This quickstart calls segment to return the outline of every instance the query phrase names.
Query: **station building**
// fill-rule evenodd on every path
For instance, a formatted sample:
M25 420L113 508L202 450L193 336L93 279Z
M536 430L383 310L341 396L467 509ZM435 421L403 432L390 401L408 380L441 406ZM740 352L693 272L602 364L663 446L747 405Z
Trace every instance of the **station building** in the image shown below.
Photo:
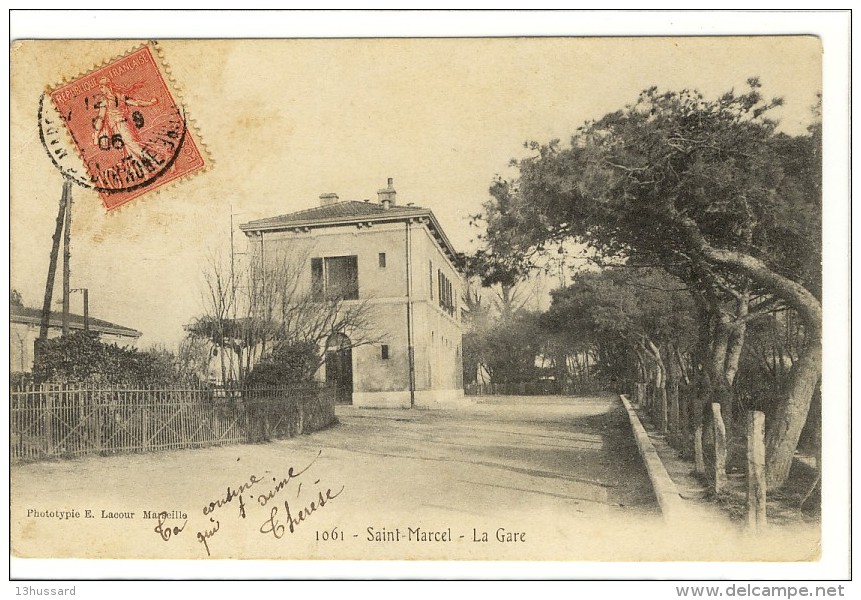
M456 253L431 210L417 206L399 204L391 178L387 187L378 191L378 201L340 201L335 193L322 194L317 207L279 216L257 220L239 226L248 238L250 253L259 253L261 261L284 260L284 256L299 257L308 264L297 273L302 285L322 295L337 294L346 302L362 303L367 310L373 342L357 344L342 333L333 332L327 343L325 363L316 376L340 388L343 401L362 407L436 407L463 399L461 300L464 280L457 264Z

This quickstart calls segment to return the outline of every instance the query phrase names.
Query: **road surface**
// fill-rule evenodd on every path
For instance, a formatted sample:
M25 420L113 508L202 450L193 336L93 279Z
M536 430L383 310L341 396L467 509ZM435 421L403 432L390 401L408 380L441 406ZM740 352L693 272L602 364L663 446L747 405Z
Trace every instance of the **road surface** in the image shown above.
M444 410L363 409L338 407L339 425L310 435L271 443L14 465L11 472L12 549L17 556L160 558L330 558L529 560L637 560L668 557L655 553L662 531L661 519L618 398L609 394L593 397L467 397L461 406Z

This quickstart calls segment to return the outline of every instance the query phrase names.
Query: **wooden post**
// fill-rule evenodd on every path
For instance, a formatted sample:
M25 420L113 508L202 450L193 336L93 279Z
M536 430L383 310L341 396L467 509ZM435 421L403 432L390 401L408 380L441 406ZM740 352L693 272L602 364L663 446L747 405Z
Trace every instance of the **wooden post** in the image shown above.
M660 432L664 434L668 433L668 401L666 387L657 388L657 407L659 415Z
M94 416L95 428L95 433L94 446L96 454L100 454L102 449L102 430L105 423L105 416L102 404L102 395L101 390L94 389L94 395L91 407Z
M54 445L54 428L53 424L54 418L53 411L54 407L53 398L53 394L47 386L42 386L41 389L47 391L45 395L44 414L44 447L46 456L51 456Z
M719 403L711 403L714 432L714 488L715 494L719 494L725 491L727 486L726 465L727 450L726 441L726 429L721 414L721 407Z
M63 285L62 308L62 336L68 336L70 328L70 253L72 196L70 188L66 198L65 209L65 217L63 241L64 246L63 255Z
M680 415L679 396L679 388L678 381L674 381L671 385L670 391L668 396L669 402L668 425L673 438L672 442L676 443L678 439Z
M68 200L71 195L71 184L70 180L64 180L53 239L48 271L40 325L40 334L35 348L37 356L35 362L39 363L42 345L47 341L51 309L51 305L60 240L66 213Z
M766 513L765 447L765 417L762 411L748 411L747 416L747 527L750 532L762 531L767 524Z
M680 386L678 398L679 414L679 434L682 444L686 442L691 431L691 404L690 391L687 386Z
M646 401L649 408L649 412L651 419L653 423L657 421L656 408L657 404L656 389L653 383L647 382L645 386Z
M703 428L702 423L698 423L695 429L694 436L694 449L695 473L699 475L705 475L705 466L703 446Z
M147 453L150 449L149 426L149 406L146 404L142 404L141 413L141 426L142 450ZM148 403L150 399L146 398L141 402Z
M84 329L85 331L89 331L89 307L88 288L83 288L83 295Z

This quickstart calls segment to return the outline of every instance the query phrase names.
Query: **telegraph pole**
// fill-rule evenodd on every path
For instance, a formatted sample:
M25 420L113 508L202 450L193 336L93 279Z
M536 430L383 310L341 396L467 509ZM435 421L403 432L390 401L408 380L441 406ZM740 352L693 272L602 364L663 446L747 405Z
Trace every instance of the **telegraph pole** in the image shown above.
M235 336L237 311L236 300L235 267L234 232L233 208L231 203L230 208L230 292L231 296L230 313L232 324L232 330ZM237 375L241 374L241 356L236 356L235 351L230 359L230 377L232 382L236 380ZM234 373L234 361L240 363L236 365L240 373ZM222 355L224 354L222 347Z
M82 292L83 296L83 307L84 327L84 331L89 331L89 309L88 288L74 288L69 290L72 292Z
M234 221L233 219L234 215L231 203L230 208L230 249L231 253L230 266L231 296L231 303L234 320L236 313L236 297L235 274L235 261L234 238Z
M83 288L83 301L84 323L84 330L89 332L89 309L88 288Z
M56 270L56 266L59 250L60 239L67 210L67 206L71 197L71 183L68 179L64 181L62 195L59 203L59 207L50 258L41 318L39 340L37 346L37 355L42 344L47 340L51 308L51 304Z
M63 263L63 291L62 304L63 308L62 317L62 335L66 337L69 333L70 307L70 251L72 203L71 189L70 187L66 202L65 213L64 242Z

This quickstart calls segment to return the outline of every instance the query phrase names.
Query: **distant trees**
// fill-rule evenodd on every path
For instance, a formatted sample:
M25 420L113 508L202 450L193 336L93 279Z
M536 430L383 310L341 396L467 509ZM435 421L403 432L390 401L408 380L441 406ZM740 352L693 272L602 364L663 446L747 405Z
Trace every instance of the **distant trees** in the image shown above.
M523 285L528 273L528 265L515 263L502 254L491 254L481 250L463 258L467 281L464 300L467 317L463 346L464 382L474 383L478 373L483 373L494 383L508 384L534 381L539 376L535 358L542 352L545 340L537 313L525 309L529 296Z
M464 336L464 365L470 369L471 382L475 381L476 369L480 368L488 375L491 382L505 384L531 382L540 377L536 361L543 348L543 338L537 314L529 311L522 310L506 315L498 315L494 318L483 323L474 323Z
M783 393L768 415L767 464L769 487L777 487L784 482L821 373L821 246L820 135L817 123L803 136L782 135L768 115L781 101L763 99L758 79L751 79L746 93L729 92L711 101L695 91L661 92L654 87L643 92L634 104L583 125L564 148L558 140L545 144L531 143L535 156L516 162L520 174L516 181L495 180L487 208L490 250L503 249L526 259L547 244L571 238L586 243L602 257L634 266L653 265L679 281L690 291L697 340L690 352L699 408L712 401L720 402L731 421L735 384L750 322L779 313L792 313L799 328L794 343L796 352Z
M585 352L593 357L596 374L607 384L632 380L653 382L659 394L670 388L676 393L680 379L687 376L689 368L683 357L687 355L693 342L694 305L688 289L677 279L658 269L618 267L580 274L572 285L552 292L552 305L542 319L545 329L554 331L575 346L571 350Z

